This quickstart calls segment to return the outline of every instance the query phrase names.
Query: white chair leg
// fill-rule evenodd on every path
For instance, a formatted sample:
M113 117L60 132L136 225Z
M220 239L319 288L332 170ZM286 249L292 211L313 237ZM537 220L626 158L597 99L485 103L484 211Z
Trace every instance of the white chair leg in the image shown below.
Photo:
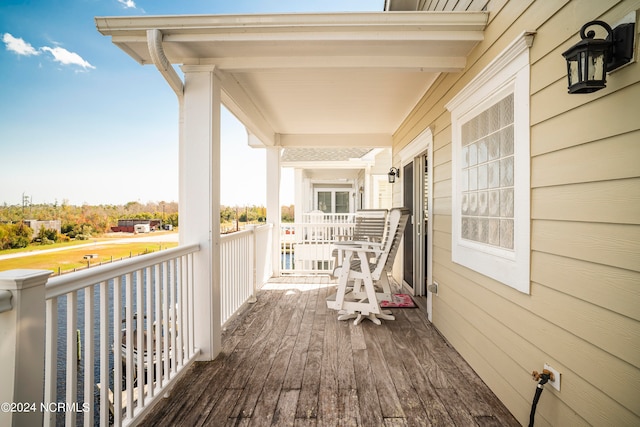
M395 320L395 316L392 315L390 311L386 310L384 310L379 314L376 316L380 319L387 320Z
M339 314L338 319L340 321L352 319L356 318L359 314L360 313L342 313L344 314Z

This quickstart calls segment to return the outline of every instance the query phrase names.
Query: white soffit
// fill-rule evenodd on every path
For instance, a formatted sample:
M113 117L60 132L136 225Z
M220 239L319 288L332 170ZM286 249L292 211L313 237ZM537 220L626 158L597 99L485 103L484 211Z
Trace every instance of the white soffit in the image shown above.
M141 64L151 64L146 31L157 28L163 35L163 49L171 64L190 65L214 65L223 83L223 103L266 145L277 144L280 138L290 134L301 135L327 134L376 135L389 139L440 73L461 71L466 66L466 57L477 43L482 40L488 16L486 12L376 12L362 13L247 15L150 16L132 17L96 17L96 24L99 31Z

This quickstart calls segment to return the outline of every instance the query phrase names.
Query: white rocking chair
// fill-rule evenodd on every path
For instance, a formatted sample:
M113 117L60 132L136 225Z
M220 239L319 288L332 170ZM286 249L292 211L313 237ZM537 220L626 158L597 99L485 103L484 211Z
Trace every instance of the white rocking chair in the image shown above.
M364 209L356 212L355 216L354 227L350 235L337 236L337 241L342 242L349 241L382 243L384 239L387 226L387 221L388 209ZM341 263L344 258L344 254L342 250L334 245L332 253L334 269L332 275L335 279L338 277L341 267Z
M336 242L336 247L345 254L341 266L336 272L338 277L338 286L336 294L327 299L327 307L339 311L339 320L345 320L355 318L354 325L358 324L366 317L380 326L380 319L396 320L389 310L380 310L379 300L391 299L391 290L387 274L391 270L410 212L407 208L394 208L389 211L385 243L354 241ZM377 284L382 293L375 289ZM371 262L372 255L376 258ZM353 282L353 287L348 286Z

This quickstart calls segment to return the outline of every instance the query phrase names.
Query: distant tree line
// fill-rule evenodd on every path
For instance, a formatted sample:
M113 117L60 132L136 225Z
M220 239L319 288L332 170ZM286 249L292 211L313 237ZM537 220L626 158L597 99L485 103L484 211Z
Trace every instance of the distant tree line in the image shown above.
M60 204L56 203L50 204L11 205L5 204L0 207L0 250L25 247L31 243L45 244L73 239L81 240L109 232L112 226L117 226L119 219L161 219L163 223L178 227L178 204L174 202L151 202L144 204L137 202L130 202L123 205L88 205L76 206L64 201ZM221 206L220 217L221 223L266 223L266 208L262 206L233 207ZM33 230L21 221L30 219L43 221L50 220L61 220L61 232L41 227L37 236L33 237ZM281 207L281 217L283 222L294 222L294 205Z
M0 250L5 249L25 247L30 243L46 244L73 239L82 240L111 231L111 226L117 226L119 219L161 219L163 223L178 227L178 204L174 202L143 203L135 202L130 202L124 205L88 205L76 206L63 201L62 203L44 204L14 205L3 204L0 208ZM60 234L55 230L41 228L36 236L33 236L33 230L24 224L22 220L60 220L61 224Z

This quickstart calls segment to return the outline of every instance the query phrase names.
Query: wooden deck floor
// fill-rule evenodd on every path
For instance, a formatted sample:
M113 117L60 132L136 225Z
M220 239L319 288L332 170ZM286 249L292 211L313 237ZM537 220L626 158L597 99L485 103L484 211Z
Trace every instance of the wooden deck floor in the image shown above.
M213 362L198 362L181 378L168 399L163 399L140 424L148 426L199 425L224 426L427 426L431 425L484 426L515 426L519 424L459 355L445 341L428 321L422 308L394 310L396 321L384 321L380 327L367 320L355 327L351 321L338 321L335 312L326 308L325 298L336 290L327 277L289 277L271 281L259 294L257 303L249 306L228 324L223 339L223 352ZM426 299L418 298L418 305L426 306Z

